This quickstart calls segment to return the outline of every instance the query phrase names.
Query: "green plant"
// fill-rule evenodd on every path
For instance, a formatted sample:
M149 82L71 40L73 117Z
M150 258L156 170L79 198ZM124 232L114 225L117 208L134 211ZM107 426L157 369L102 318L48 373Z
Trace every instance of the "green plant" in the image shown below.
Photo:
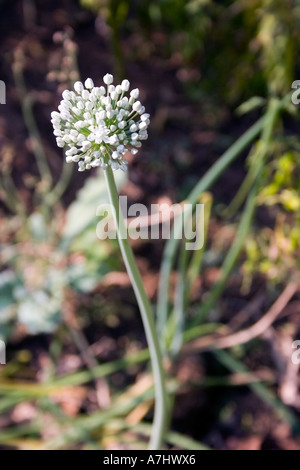
M153 428L149 445L149 449L159 449L163 441L166 428L168 405L161 351L151 307L144 288L128 239L128 235L119 203L118 194L113 173L113 170L121 169L126 172L127 162L124 157L129 149L134 155L141 145L141 141L147 139L147 128L150 122L149 115L145 113L145 109L137 99L139 95L139 89L131 90L129 99L126 95L130 85L128 80L123 80L120 85L113 86L113 75L107 74L102 78L107 87L95 87L92 79L88 78L85 82L85 87L80 81L74 84L74 91L64 90L59 112L53 111L51 116L57 143L59 147L67 146L66 157L67 163L73 162L78 163L78 170L83 171L90 168L100 166L104 171L107 189L115 223L120 247L124 262L132 284L141 313L149 348L155 382L155 394L156 402Z
M3 340L14 334L17 325L23 325L30 334L53 332L63 320L63 307L66 288L71 288L79 292L91 292L106 273L117 266L110 254L114 252L114 248L111 243L95 244L97 239L94 227L97 222L96 209L98 203L108 203L103 175L99 174L88 179L75 200L69 207L65 215L66 221L64 225L61 224L61 215L57 209L56 215L51 222L38 210L29 215L23 225L19 225L16 232L15 219L11 220L6 235L14 238L14 243L8 244L2 243L2 263L10 268L3 269L0 275L1 316L0 321L0 335ZM116 179L119 187L125 182L125 174L119 174ZM91 253L88 249L91 240L94 247Z

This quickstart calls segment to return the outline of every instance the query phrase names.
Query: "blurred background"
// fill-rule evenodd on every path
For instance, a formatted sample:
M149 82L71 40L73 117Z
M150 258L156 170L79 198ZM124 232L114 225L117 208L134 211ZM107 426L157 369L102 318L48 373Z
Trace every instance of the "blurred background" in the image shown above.
M0 104L0 338L7 343L6 365L0 365L0 449L145 449L151 426L153 407L153 385L144 333L134 295L115 240L99 241L96 234L98 204L107 201L103 176L95 170L79 174L73 165L65 165L62 149L57 149L49 115L58 106L62 91L80 79L92 78L98 87L106 73L113 73L117 81L128 77L133 88L139 87L142 101L151 116L149 138L137 156L129 158L129 174L117 174L117 185L130 202L171 204L184 201L228 148L233 158L206 187L201 186L197 200L205 204L205 249L188 255L180 243L170 263L168 280L159 274L165 246L164 240L137 240L132 243L143 281L154 308L158 303L158 321L165 351L168 388L174 404L165 446L173 449L300 450L300 426L299 361L292 343L300 338L299 242L300 230L300 169L299 112L289 95L294 80L300 79L300 2L296 0L73 0L0 0L0 79L6 83L6 104ZM165 307L158 293L159 281L168 294Z

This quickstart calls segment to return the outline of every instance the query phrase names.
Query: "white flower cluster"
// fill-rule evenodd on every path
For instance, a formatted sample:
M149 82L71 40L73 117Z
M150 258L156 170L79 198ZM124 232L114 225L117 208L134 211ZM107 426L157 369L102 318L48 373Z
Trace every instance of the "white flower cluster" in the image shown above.
M130 149L133 155L137 153L142 141L148 139L147 129L150 123L150 115L145 112L145 107L138 101L139 89L131 90L129 97L125 95L129 91L130 84L128 80L123 80L120 85L113 85L113 76L107 73L102 79L107 86L95 87L92 79L88 78L83 84L77 81L74 85L74 91L65 90L62 95L63 99L58 107L59 112L55 111L51 113L51 121L53 125L58 147L68 147L66 154L66 162L78 162L78 170L82 171L96 167L106 168L110 164L113 170L121 169L126 172L127 162L124 156Z

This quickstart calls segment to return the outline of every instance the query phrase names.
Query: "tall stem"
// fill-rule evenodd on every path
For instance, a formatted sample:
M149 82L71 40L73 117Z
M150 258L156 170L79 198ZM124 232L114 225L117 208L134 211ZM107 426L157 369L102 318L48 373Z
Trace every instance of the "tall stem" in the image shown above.
M253 125L218 159L201 179L187 197L185 201L194 206L201 193L207 191L212 185L223 173L225 169L229 166L263 129L264 123L264 118L261 118ZM161 333L162 337L162 344L167 350L164 339L164 334L168 318L169 304L169 293L171 273L176 257L178 247L180 243L182 230L182 226L179 222L174 228L170 238L166 243L164 250L160 273L157 306L157 317L158 329Z
M141 314L142 319L149 348L154 378L155 396L155 407L154 418L151 437L148 448L151 450L155 450L159 449L162 443L167 421L167 415L168 401L165 384L162 358L152 309L144 288L144 287L128 238L127 230L119 203L119 198L112 169L109 165L105 171L105 176L110 202L114 210L113 212L119 243L124 262L134 290Z

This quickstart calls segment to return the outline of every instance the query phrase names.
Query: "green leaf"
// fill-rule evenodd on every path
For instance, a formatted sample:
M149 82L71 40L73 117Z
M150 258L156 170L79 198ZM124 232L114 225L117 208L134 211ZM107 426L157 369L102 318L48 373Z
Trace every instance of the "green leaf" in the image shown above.
M236 113L240 116L241 116L250 112L265 105L267 100L261 97L255 96L250 98L250 99L243 103L236 109Z
M36 291L27 297L19 304L17 313L19 322L24 325L30 334L47 333L53 332L56 328L61 318L61 313L60 308L62 299L58 295L57 297L48 295L45 291L39 290L41 291Z
M72 265L66 270L66 274L68 277L69 284L75 289L81 292L86 293L91 292L99 283L103 277L110 269L103 263L101 263L97 270L90 270L86 264L82 265Z
M38 242L42 241L47 240L48 236L48 231L45 219L42 214L38 212L34 212L29 218L29 225L31 234L34 240Z

